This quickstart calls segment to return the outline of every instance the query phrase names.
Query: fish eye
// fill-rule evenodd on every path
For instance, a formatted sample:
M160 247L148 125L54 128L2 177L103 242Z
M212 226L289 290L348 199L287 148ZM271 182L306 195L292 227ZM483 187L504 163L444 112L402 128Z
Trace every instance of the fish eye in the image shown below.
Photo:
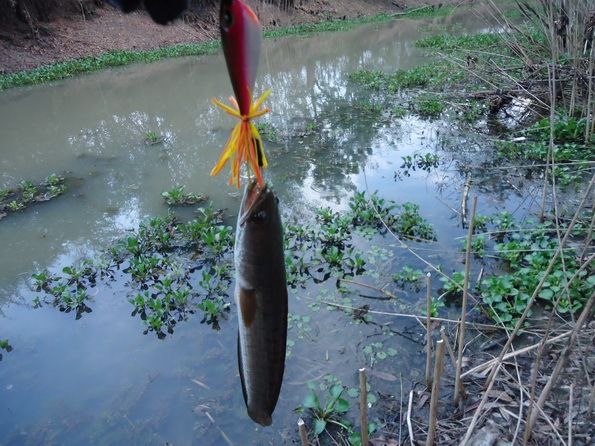
M267 213L264 211L258 211L253 215L251 221L257 224L263 224L267 221L268 217Z
M232 26L234 21L232 12L228 9L224 10L226 11L222 11L220 21L222 29L223 28L226 30L230 28Z

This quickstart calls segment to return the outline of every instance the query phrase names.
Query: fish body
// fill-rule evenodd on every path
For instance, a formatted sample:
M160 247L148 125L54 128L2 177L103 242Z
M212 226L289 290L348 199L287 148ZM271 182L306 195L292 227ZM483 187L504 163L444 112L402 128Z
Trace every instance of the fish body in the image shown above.
M264 426L272 424L272 415L278 399L283 379L286 351L288 303L288 296L286 283L282 225L276 198L266 183L261 187L254 181L246 186L238 218L234 256L236 273L235 300L239 311L238 360L243 393L248 413L252 420Z
M231 82L241 115L249 115L252 99L252 92L254 88L261 48L262 36L262 27L254 11L242 0L221 0L220 15L220 31L225 58Z

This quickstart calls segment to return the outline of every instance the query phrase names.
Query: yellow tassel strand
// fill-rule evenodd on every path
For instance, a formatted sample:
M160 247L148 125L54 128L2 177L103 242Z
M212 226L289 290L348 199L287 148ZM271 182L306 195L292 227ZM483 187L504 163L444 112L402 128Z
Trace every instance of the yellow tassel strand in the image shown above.
M263 148L262 140L256 126L250 121L269 112L268 108L260 109L261 105L271 92L273 90L267 90L256 102L252 102L250 106L250 112L246 115L241 115L238 104L235 98L231 97L229 98L234 108L224 104L213 98L212 102L229 114L238 118L240 121L234 128L227 142L224 150L218 162L211 172L212 177L217 175L226 163L231 159L231 173L229 184L234 184L238 189L240 186L240 168L242 163L247 163L249 179L251 176L251 172L253 172L260 186L264 185L261 171L261 167L267 167L268 165Z

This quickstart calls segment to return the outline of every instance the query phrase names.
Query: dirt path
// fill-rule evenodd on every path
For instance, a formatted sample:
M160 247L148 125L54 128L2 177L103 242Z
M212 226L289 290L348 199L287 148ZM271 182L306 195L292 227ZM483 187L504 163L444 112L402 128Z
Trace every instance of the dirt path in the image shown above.
M0 74L10 73L31 69L51 63L97 54L113 49L132 50L143 50L183 43L199 43L212 40L218 37L218 7L207 8L191 18L187 17L168 26L161 26L154 24L145 12L137 12L126 15L109 6L96 8L91 14L81 14L41 24L38 31L38 40L29 35L10 30L0 30ZM421 2L414 0L402 1L382 0L310 0L290 10L283 11L272 5L260 2L250 1L266 29L291 26L297 24L312 23L333 19L346 19L398 12L408 5L415 5Z

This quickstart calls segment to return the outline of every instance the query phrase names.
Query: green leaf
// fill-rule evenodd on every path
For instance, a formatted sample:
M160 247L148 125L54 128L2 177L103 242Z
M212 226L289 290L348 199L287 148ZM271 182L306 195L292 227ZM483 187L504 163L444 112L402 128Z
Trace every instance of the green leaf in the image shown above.
M349 388L347 391L348 396L355 398L359 396L359 389L357 388Z
M334 399L339 398L340 396L343 392L343 388L341 385L335 384L329 389L329 392Z
M389 347L386 353L390 356L395 356L399 353L398 352L395 348Z
M316 419L314 422L314 434L317 436L324 431L324 430L326 426L326 421L322 419Z
M547 288L549 289L542 289L539 294L539 297L543 299L550 300L553 298L554 294L554 293L551 289Z
M384 359L388 356L387 355L385 352L381 351L377 353L377 358L380 359Z
M348 401L342 398L338 398L335 405L335 411L339 413L343 413L349 411L350 407L350 405Z
M352 446L361 446L362 444L362 440L361 433L357 432L354 432L350 434L348 438L349 442Z
M369 404L373 404L377 402L377 399L374 394L370 393L368 393L367 397L367 401Z
M306 395L302 403L302 405L306 408L315 408L319 407L318 399L316 395L312 393L307 395Z

